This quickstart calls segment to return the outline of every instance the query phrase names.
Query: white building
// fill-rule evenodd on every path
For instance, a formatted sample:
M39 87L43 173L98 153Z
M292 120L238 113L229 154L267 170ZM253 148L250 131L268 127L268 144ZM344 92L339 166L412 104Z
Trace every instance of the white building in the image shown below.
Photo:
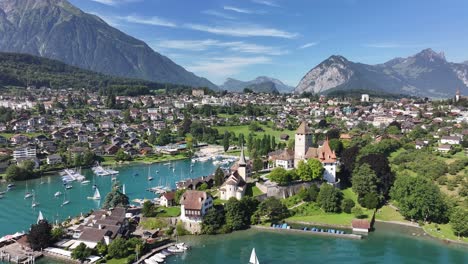
M460 144L461 140L461 138L457 136L443 136L440 141L441 145L442 144L457 145Z
M213 200L210 194L202 191L187 190L182 196L180 201L181 207L181 213L180 220L183 222L201 223L205 214L207 213L208 209L213 208Z
M13 158L14 160L32 158L36 158L36 149L35 147L31 147L27 146L29 147L24 147L15 149L13 152Z
M242 147L240 158L238 162L237 167L223 184L220 188L220 199L224 200L228 200L233 197L239 200L243 198L245 194L246 183L250 175L250 170L247 161L245 157L244 149Z

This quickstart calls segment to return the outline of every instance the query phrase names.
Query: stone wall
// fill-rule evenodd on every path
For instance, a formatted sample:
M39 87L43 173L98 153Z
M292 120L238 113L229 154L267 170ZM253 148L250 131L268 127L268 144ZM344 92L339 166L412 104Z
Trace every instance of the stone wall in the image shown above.
M286 186L278 186L277 184L270 182L261 183L257 182L256 185L262 192L266 194L267 197L275 197L279 199L283 199L292 196L296 194L303 188L309 188L311 185L316 183L308 182L297 183L292 185Z

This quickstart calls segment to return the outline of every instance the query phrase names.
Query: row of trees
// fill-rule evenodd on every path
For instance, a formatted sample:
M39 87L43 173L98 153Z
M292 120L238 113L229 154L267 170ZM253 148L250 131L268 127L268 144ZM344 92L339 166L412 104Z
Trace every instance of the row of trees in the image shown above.
M306 182L317 180L321 179L323 174L324 169L322 163L318 160L314 159L310 159L307 161L300 161L297 169L287 170L281 167L278 167L272 170L272 171L269 175L269 179L274 182L278 183L280 185L287 185L294 181L298 181L298 180Z
M202 226L202 233L207 234L228 233L232 231L240 230L248 228L252 224L263 222L277 222L283 219L289 215L288 209L277 198L268 198L260 203L257 199L250 197L243 197L240 201L235 198L228 200L225 205L210 209L204 218Z

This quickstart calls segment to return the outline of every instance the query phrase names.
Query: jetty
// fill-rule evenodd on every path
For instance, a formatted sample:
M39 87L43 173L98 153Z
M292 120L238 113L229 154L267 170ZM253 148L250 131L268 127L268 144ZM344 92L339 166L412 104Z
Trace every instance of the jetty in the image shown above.
M16 236L16 238L13 234L11 239L7 239L1 242L0 251L0 262L15 263L27 264L30 263L35 263L36 259L43 257L43 252L34 251L30 249L28 245L26 236L23 234L20 236Z
M321 232L308 230L296 229L291 229L293 228L288 229L269 227L263 226L253 225L252 228L261 230L265 230L275 232L284 232L293 233L306 234L319 236L323 236L339 238L354 239L358 240L362 239L362 235L356 234L345 234L347 233L341 234L325 232Z
M169 243L159 247L152 250L148 253L144 255L138 260L134 263L137 264L142 264L146 263L144 261L147 259L160 252L163 251L163 250L175 245L176 244L172 242L170 243Z

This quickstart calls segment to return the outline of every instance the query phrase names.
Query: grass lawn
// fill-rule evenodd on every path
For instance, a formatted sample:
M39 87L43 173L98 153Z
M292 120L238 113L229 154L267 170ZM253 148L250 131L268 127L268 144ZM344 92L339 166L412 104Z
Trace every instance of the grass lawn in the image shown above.
M216 197L213 202L214 205L222 205L226 203L228 201L226 200L222 200L217 197Z
M282 134L287 134L291 137L293 137L295 133L295 131L291 130L284 130L282 131L278 130L274 130L271 128L264 125L260 125L263 129L263 131L255 132L254 133L256 137L263 137L263 135L270 135L276 137L276 142L279 142L281 133ZM218 126L213 128L219 129L218 130L220 135L224 135L225 131L231 132L233 132L237 135L241 133L243 133L246 139L250 133L249 126L247 125L243 125L241 126Z
M393 208L387 205L384 205L376 214L376 218L377 220L388 221L395 221L404 222L406 221L402 215L397 211Z
M45 135L45 133L39 132L34 132L32 133L0 133L0 136L2 136L9 140L10 139L15 135L19 134L24 135L30 138L39 136L40 135Z
M451 227L450 224L438 224L439 229L437 232L436 226L437 225L433 223L431 224L427 224L423 226L424 231L429 234L435 237L442 239L448 239L458 241L468 242L468 238L466 237L461 237L460 240L458 238L453 232Z
M106 261L107 264L126 264L127 262L127 258L123 258L121 259L111 259Z
M247 187L245 194L249 196L255 197L263 194L258 187L256 187L254 183L249 183L248 182Z
M159 156L153 155L139 156L135 157L133 161L127 162L123 162L126 163L144 163L149 164L159 162L164 162L169 161L186 159L187 157L183 154L179 154L175 155L165 155ZM117 163L114 156L103 156L104 160L105 161L101 163L104 165L108 165L117 164Z
M160 207L156 210L160 213L157 214L158 217L177 217L180 215L181 211L180 207L176 206L172 207Z
M156 218L147 218L140 222L140 227L141 225L144 229L151 230L167 227L168 224L167 224L165 220L160 219Z

